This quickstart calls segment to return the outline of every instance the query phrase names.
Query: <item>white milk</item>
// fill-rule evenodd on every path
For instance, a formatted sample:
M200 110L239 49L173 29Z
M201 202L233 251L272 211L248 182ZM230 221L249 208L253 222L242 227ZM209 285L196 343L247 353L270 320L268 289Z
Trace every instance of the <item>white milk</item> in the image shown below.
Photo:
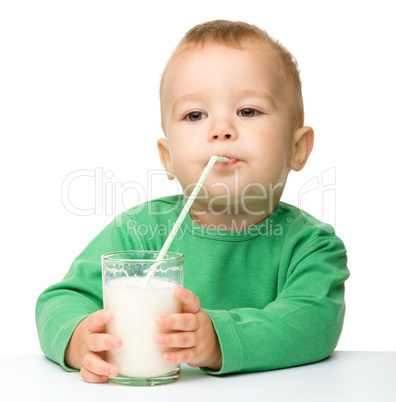
M173 294L176 285L160 278L153 278L148 288L143 287L145 278L136 278L122 278L114 279L104 286L104 307L112 312L113 318L106 328L106 333L117 335L122 338L122 346L118 349L111 350L106 353L106 360L118 366L120 375L135 377L151 377L165 375L180 366L162 361L162 354L169 349L157 345L154 340L156 334L168 332L156 325L155 320L160 314L181 313L181 303Z

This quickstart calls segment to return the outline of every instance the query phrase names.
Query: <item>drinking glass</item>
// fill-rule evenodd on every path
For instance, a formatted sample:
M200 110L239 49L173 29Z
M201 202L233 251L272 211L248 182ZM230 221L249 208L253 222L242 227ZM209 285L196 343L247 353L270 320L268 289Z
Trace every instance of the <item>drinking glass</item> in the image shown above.
M160 260L156 259L160 251L135 250L133 251L118 251L102 255L103 291L104 308L111 311L113 318L106 327L106 333L119 336L122 340L122 347L106 352L106 361L117 365L119 372L118 376L109 378L109 382L126 385L147 386L172 383L178 381L180 377L180 365L165 362L162 358L163 353L172 349L158 346L154 341L156 334L169 332L157 326L155 322L156 316L173 313L181 313L181 303L174 295L175 287L183 285L183 269L184 255L170 251ZM153 268L156 272L147 285L146 276Z

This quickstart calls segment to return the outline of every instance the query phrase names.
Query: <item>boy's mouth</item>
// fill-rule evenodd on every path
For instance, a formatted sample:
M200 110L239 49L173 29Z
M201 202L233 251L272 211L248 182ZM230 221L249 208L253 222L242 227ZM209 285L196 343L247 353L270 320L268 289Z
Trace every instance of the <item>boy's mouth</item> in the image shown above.
M236 164L239 160L235 158L229 157L229 160L226 162L216 162L214 166L221 168L226 168L231 167Z

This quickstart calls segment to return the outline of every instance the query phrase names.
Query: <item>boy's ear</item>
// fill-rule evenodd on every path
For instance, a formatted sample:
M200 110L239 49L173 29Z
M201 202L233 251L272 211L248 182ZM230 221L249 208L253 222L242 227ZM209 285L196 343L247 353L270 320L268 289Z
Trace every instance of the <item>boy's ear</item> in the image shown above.
M172 180L176 177L175 176L172 171L171 161L169 148L168 141L168 140L164 138L160 138L157 142L158 149L161 162L167 174L168 180Z
M312 128L308 126L305 126L298 129L294 132L293 139L293 152L290 163L290 168L296 171L300 171L305 165L312 150L314 141L314 132Z

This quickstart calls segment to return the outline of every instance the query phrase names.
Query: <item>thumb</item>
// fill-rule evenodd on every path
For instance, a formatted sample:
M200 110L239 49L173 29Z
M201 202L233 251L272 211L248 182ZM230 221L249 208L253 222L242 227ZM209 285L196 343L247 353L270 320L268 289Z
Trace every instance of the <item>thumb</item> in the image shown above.
M110 311L106 310L99 310L89 316L87 320L87 328L89 332L94 333L101 333L105 331L105 325L112 319L112 315Z
M200 309L200 300L194 293L187 289L181 287L177 287L174 292L175 296L182 302L182 309L184 313L191 313L193 314L197 313Z

